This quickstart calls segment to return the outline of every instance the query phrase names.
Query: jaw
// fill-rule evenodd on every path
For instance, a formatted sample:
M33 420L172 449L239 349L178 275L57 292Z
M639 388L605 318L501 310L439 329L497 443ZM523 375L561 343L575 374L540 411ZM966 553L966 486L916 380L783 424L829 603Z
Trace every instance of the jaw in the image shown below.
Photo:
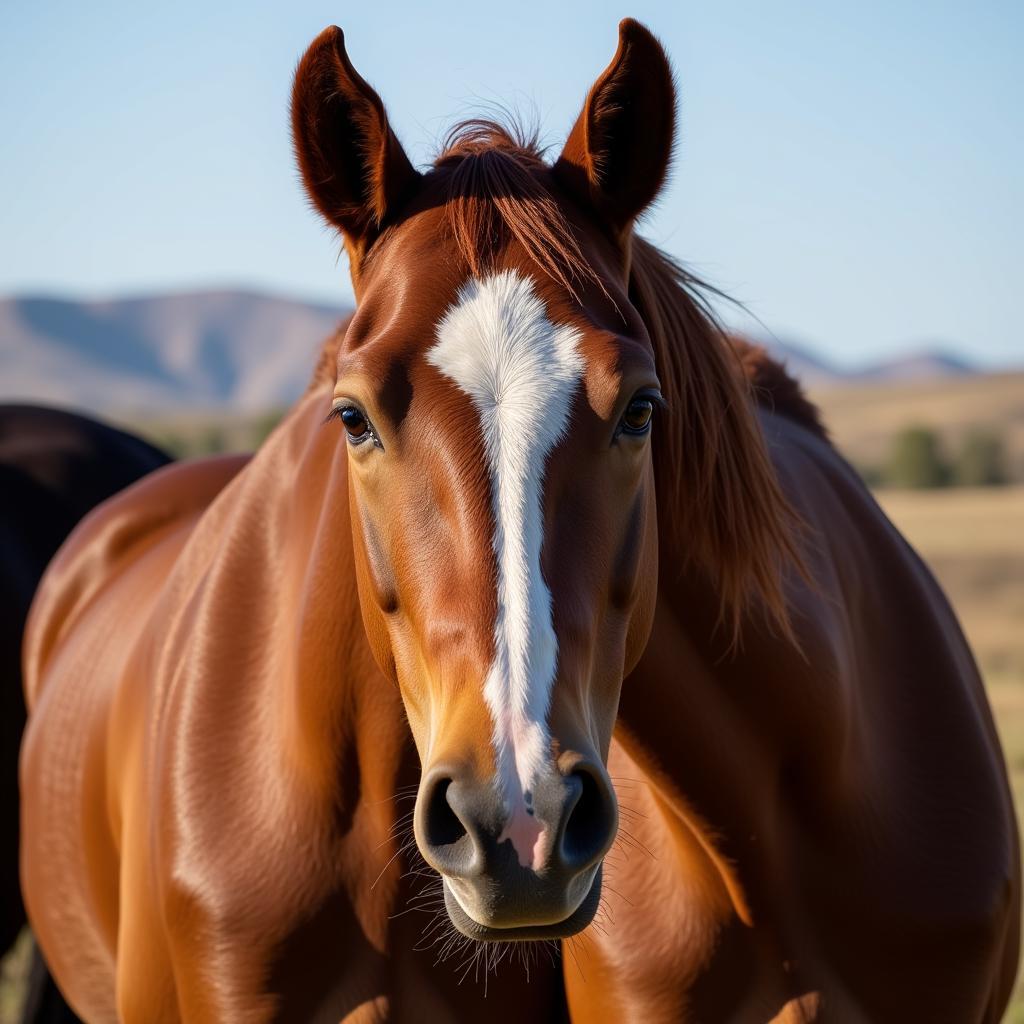
M575 910L564 919L555 923L529 923L508 927L493 927L476 922L463 908L449 886L447 879L443 879L444 901L449 918L458 931L474 940L484 942L557 940L568 938L580 932L592 922L600 904L602 885L602 868L599 864L594 870L592 881L588 890Z

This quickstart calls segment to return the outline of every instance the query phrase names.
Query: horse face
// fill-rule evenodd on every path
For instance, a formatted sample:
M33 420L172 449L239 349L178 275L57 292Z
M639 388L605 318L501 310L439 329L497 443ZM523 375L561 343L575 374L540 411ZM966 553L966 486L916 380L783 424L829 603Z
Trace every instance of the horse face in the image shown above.
M656 584L656 526L650 444L660 390L650 350L640 338L589 322L525 267L513 265L440 291L430 268L452 262L427 215L412 218L375 258L340 366L334 403L348 441L350 489L365 622L379 659L400 685L424 769L414 822L421 853L445 878L451 914L466 931L556 929L558 935L586 924L596 907L598 866L616 834L616 803L605 769L621 681L640 655L649 631ZM403 281L402 317L395 317L395 280Z
M643 180L597 181L594 166L615 174L619 153L592 154L585 138L621 140L599 114L629 100L638 80L651 98L651 37L634 23L624 24L617 58L593 90L555 170L532 166L530 188L566 208L575 254L589 269L589 282L579 290L534 260L529 240L512 231L482 266L450 230L451 179L440 166L424 178L413 172L389 129L379 100L351 68L336 29L321 35L299 67L293 109L300 160L316 205L343 229L360 303L339 356L333 411L347 439L350 499L364 623L380 666L399 684L423 768L415 815L415 836L422 855L443 876L446 905L457 928L481 940L571 935L589 923L599 905L601 864L618 828L615 794L605 769L622 680L639 658L651 627L656 588L657 541L651 442L660 394L651 346L624 288L629 225L661 184L670 137ZM672 107L670 76L664 66L656 107ZM349 152L326 128L332 121L357 137ZM631 121L628 140L642 169L646 152ZM367 164L364 181L344 181L362 161ZM614 98L600 92L603 80L615 85Z

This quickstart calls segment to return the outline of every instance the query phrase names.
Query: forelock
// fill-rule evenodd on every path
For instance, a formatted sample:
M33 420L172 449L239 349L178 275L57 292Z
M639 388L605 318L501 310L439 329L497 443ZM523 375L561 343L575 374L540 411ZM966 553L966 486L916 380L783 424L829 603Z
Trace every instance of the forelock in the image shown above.
M528 133L516 124L506 125L494 120L470 119L455 126L447 137L443 151L435 162L435 170L445 176L445 208L447 224L458 251L474 278L496 271L500 253L513 241L523 249L531 261L577 300L581 286L590 282L605 290L598 276L583 255L578 242L553 193L543 184L542 175L548 168L535 133Z

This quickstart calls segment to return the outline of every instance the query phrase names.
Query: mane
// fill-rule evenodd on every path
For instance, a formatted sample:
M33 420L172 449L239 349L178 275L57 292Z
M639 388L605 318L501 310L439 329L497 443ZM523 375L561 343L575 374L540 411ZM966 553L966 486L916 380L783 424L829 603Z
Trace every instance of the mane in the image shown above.
M803 568L795 540L797 521L780 490L753 411L756 397L823 434L816 412L781 366L729 340L704 298L706 287L683 267L635 234L631 241L629 293L648 330L667 407L655 432L653 448L660 532L672 551L682 553L710 578L720 596L720 621L731 627L734 639L752 604L758 604L784 634L792 636L782 584L782 572L787 563ZM536 136L516 124L475 118L456 125L448 135L434 166L447 172L446 209L448 231L473 275L483 276L512 240L576 300L584 283L605 287L585 258L571 226L537 173L548 168ZM324 346L317 377L329 371L344 329Z
M537 135L510 117L508 124L477 117L461 122L450 131L434 166L448 171L446 211L449 229L459 252L476 277L485 272L510 240L519 244L529 257L578 301L578 286L584 282L601 283L583 255L556 200L539 181L536 173L547 168Z
M781 579L787 563L807 575L795 539L801 525L781 491L754 412L755 396L737 351L707 303L701 282L675 261L642 238L632 238L631 297L647 327L668 409L666 420L654 434L654 457L660 526L667 523L674 550L687 552L715 583L720 597L720 619L731 625L736 640L741 622L753 602L760 602L768 617L787 636L793 637Z
M727 340L736 354L758 404L767 410L797 422L824 441L830 442L829 434L817 406L809 400L799 380L789 372L784 363L772 357L764 347L737 335L730 335Z

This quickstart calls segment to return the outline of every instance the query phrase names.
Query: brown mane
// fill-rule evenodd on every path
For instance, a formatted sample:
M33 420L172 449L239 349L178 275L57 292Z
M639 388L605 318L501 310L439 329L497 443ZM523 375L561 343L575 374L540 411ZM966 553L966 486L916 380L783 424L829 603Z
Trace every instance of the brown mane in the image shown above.
M721 616L735 631L752 598L759 601L785 633L789 630L780 574L785 563L801 564L793 536L794 518L779 489L751 408L755 399L823 435L816 412L781 366L728 338L701 294L702 283L652 244L633 236L629 293L646 325L654 350L667 407L654 447L659 520L674 551L683 551L714 579L721 597ZM448 172L446 209L451 236L474 275L484 273L506 244L513 241L575 298L584 281L602 286L556 201L536 175L547 166L535 136L518 125L473 118L453 127L434 166ZM313 381L333 379L334 358L344 332L344 324L322 351Z
M772 357L764 347L737 335L730 335L728 340L738 357L755 399L759 405L768 410L797 422L823 440L830 441L829 434L817 406L808 399L799 380L790 373L784 363Z
M667 424L655 434L654 452L660 522L668 525L677 550L688 551L717 583L722 618L731 624L735 635L752 598L762 601L772 620L787 634L791 631L780 577L785 563L803 569L795 538L797 520L780 490L756 420L748 377L739 371L733 347L700 293L698 281L675 261L638 236L632 242L631 296L646 325L654 350L663 392L668 402Z
M508 241L514 241L554 280L576 298L578 285L588 281L600 285L599 279L588 264L553 195L541 183L535 174L546 167L536 137L514 122L508 126L478 117L456 125L449 133L435 167L449 169L446 206L449 228L460 253L475 276L484 273Z

